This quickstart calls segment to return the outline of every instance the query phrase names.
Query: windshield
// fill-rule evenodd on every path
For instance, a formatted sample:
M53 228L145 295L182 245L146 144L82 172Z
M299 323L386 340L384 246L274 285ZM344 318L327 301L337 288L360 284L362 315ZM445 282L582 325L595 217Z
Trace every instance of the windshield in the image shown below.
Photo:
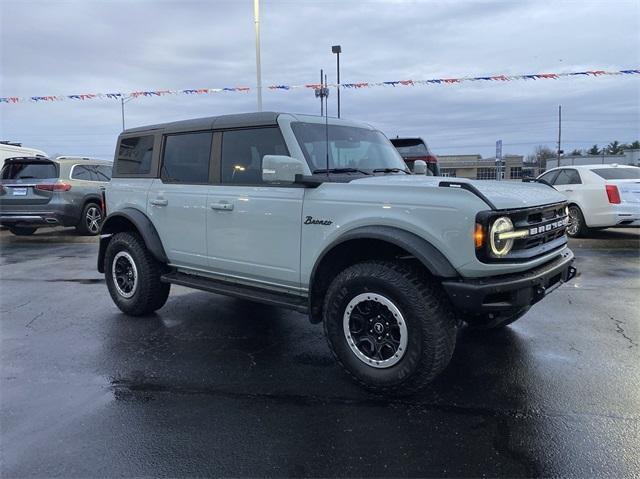
M49 179L58 177L58 173L56 167L53 162L33 161L8 161L3 167L0 175L2 179L16 180L19 179Z
M596 169L592 169L591 171L606 180L625 179L640 179L640 168L598 168Z
M369 172L378 169L399 169L406 172L407 168L398 152L384 135L378 131L357 127L337 125L328 125L328 132L328 164L328 169L341 169L345 168L361 170ZM325 125L320 123L311 123L297 122L292 124L293 131L311 170L327 170L327 142Z
M403 157L421 157L431 155L425 144L421 142L413 144L405 145L399 144L395 144L395 146L399 152Z

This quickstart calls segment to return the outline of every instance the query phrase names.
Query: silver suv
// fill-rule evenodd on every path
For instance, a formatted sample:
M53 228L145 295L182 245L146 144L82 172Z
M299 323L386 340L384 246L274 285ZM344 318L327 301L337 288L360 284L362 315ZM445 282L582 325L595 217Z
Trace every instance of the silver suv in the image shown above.
M556 190L540 183L477 182L412 174L387 138L369 125L343 120L282 113L254 113L184 121L127 130L118 139L113 178L106 191L107 217L103 225L97 267L104 274L113 301L124 312L133 316L149 314L165 305L171 283L306 312L313 323L323 323L328 342L337 360L358 383L375 392L408 393L425 385L447 366L454 350L457 328L464 322L477 329L500 328L520 318L547 293L576 275L566 237L567 213L565 200Z
M11 232L17 235L31 235L40 227L55 226L74 226L81 235L95 235L99 233L103 217L102 193L111 176L113 162L79 157L60 157L53 159L38 157L20 157L7 159L0 173L0 224L9 228Z

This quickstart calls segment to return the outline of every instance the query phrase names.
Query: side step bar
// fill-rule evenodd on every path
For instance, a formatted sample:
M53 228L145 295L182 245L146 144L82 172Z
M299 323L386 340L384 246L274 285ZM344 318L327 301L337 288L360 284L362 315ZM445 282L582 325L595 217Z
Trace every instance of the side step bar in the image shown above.
M299 312L308 313L308 298L286 293L281 293L214 279L177 272L173 272L162 275L161 279L163 282L185 286L191 288L219 294L253 301L294 310Z

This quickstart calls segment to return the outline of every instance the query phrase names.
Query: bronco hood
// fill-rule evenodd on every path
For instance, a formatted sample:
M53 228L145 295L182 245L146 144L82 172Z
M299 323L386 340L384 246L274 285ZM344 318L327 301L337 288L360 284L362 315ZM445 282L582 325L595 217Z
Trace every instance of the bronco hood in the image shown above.
M448 182L460 184L462 183L472 185L494 205L496 209L514 209L538 206L566 201L565 197L553 188L541 183L513 181L470 180L461 178L433 177L417 175L406 175L394 174L392 175L375 176L360 178L351 182L357 184L367 184L383 186L396 186L434 188L445 188L439 184ZM462 191L461 194L475 194L469 191Z

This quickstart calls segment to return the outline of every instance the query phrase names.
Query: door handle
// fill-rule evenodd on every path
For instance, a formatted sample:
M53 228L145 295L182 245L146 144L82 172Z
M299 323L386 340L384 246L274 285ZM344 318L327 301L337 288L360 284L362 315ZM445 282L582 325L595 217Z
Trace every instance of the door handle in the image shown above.
M150 200L150 204L154 206L167 206L168 204L168 200L164 199L152 199L154 200Z
M575 190L570 189L566 189L565 192L572 192Z
M211 209L218 210L229 211L233 210L234 206L232 203L226 202L220 202L216 203L213 203L210 205Z

